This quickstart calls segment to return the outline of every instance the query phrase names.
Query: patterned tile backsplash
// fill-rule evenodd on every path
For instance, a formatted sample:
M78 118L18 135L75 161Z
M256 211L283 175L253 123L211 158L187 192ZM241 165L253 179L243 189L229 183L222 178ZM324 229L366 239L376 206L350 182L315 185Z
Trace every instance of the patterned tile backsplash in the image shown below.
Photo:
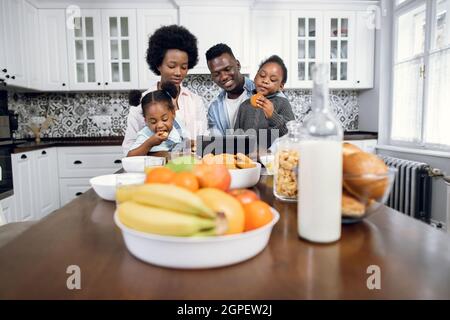
M124 135L129 107L128 100L128 92L97 92L75 93L16 93L10 92L8 96L9 109L15 111L19 116L19 127L15 137L19 139L33 137L32 131L27 127L31 123L42 123L48 115L54 118L53 124L41 134L43 138L118 136ZM356 91L344 90L332 90L330 96L330 104L345 130L350 131L358 130L358 113L359 109ZM214 98L220 90L211 80L209 75L189 75L184 82L185 86L202 96L206 107ZM311 90L298 90L290 89L285 92L293 108L296 118L302 121L309 111L311 100Z

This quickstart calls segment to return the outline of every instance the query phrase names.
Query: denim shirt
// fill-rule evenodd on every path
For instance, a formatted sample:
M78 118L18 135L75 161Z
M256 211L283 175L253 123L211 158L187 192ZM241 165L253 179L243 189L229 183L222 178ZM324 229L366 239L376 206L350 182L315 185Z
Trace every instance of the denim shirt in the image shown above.
M210 131L210 135L225 135L227 129L234 129L231 125L229 117L224 102L227 94L225 90L222 90L219 94L211 103L209 107L207 116L208 124L208 128ZM255 85L253 81L246 77L244 77L244 89L249 99L252 95L252 91L255 89Z

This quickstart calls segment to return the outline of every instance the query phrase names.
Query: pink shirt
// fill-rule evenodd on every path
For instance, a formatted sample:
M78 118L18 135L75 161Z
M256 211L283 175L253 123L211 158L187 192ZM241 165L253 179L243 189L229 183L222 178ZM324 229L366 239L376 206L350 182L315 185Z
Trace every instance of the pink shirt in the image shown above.
M206 134L207 130L206 112L204 108L204 104L202 98L181 85L178 100L178 105L179 109L176 112L177 121L179 121L186 130L189 135L189 139L195 140L197 136ZM137 136L137 133L146 126L145 120L143 114L141 105L137 106L138 107L131 106L129 112L127 120L127 126L124 139L122 145L124 154L126 155L135 141ZM157 90L157 83L156 83L141 95L143 97L148 93Z

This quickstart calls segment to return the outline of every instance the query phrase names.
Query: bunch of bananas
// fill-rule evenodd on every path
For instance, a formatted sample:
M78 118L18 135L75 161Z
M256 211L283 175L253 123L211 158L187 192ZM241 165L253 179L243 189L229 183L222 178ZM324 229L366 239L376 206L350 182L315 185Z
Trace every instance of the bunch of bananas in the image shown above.
M174 185L153 183L149 184L122 187L117 190L116 197L118 204L118 216L120 221L126 226L132 229L155 234L175 236L204 236L225 234L227 227L226 216L222 213L217 213L205 205L201 198L193 192Z

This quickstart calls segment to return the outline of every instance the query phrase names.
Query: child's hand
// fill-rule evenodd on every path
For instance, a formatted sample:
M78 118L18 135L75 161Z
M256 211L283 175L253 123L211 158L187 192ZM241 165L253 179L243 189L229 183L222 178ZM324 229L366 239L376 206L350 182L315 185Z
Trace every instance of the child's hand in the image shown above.
M274 109L273 103L270 100L263 96L260 96L256 101L256 103L257 107L261 108L263 111L267 119L272 117L272 116Z
M164 141L168 139L168 133L165 131L158 131L159 132L155 132L157 133L150 138L154 140L154 145L159 145Z

